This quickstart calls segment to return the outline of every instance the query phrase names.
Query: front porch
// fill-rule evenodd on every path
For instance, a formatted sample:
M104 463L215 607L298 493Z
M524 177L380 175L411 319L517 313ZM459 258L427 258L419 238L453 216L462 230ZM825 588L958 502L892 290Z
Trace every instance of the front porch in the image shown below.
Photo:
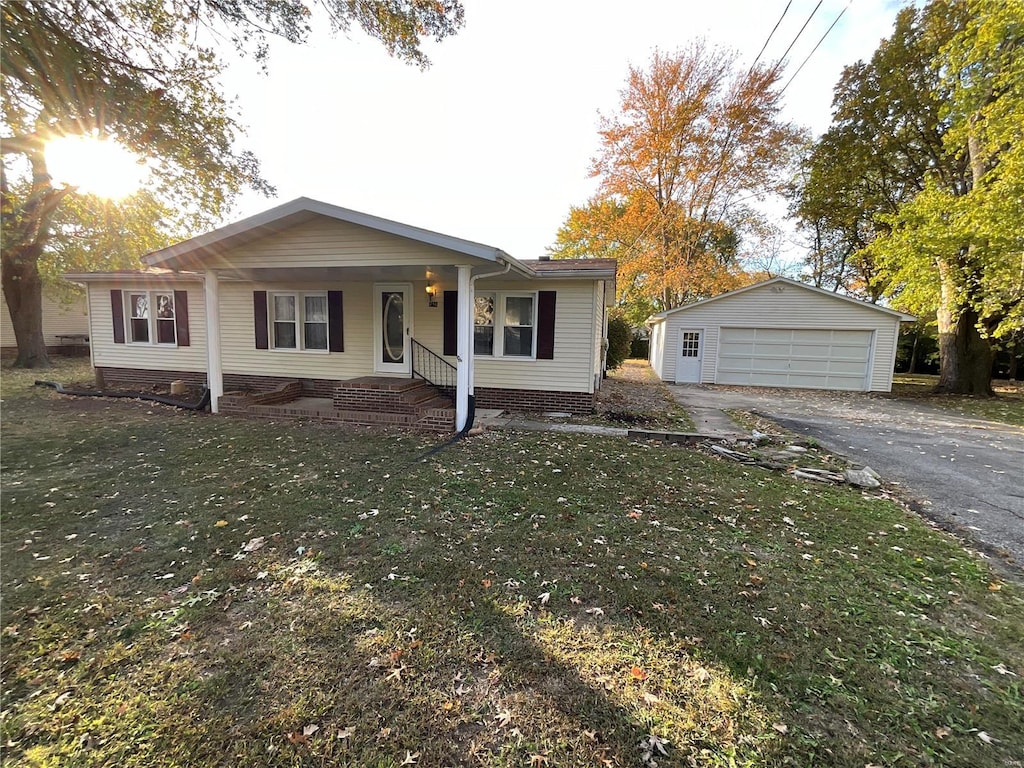
M283 381L268 389L229 390L220 398L220 412L260 418L306 418L320 421L372 425L384 425L447 432L455 430L455 408L451 399L440 389L421 379L402 379L387 377L365 376L345 381L330 382L334 385L327 397L325 382L311 382L307 384L300 380Z

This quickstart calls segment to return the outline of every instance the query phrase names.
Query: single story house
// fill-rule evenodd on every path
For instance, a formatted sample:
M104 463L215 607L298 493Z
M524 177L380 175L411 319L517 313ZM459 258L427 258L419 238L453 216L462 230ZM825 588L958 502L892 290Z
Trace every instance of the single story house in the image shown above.
M107 386L182 381L209 386L213 410L272 416L308 415L326 419L463 429L472 422L473 407L590 412L603 376L607 310L614 301L615 260L517 260L499 249L302 197L249 218L144 256L147 268L136 272L67 274L66 278L87 286L93 366Z
M650 364L663 381L674 383L697 383L865 391L891 391L899 324L916 319L909 315L785 278L778 277L651 316L646 323L651 329Z
M84 292L76 292L70 295L61 295L54 291L44 288L42 298L42 330L48 354L83 355L88 354L89 326L86 299ZM17 342L8 306L0 291L0 357L14 357L17 353Z

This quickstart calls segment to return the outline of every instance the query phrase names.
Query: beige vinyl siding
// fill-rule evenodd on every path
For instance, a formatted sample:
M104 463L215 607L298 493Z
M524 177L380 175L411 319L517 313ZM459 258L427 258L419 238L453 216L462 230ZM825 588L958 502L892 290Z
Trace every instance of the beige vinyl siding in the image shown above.
M220 285L220 323L223 371L227 374L243 374L298 378L348 379L373 374L373 343L372 283L280 283L266 284L224 281ZM276 292L324 292L330 290L342 291L345 352L256 349L253 291Z
M661 378L672 383L676 377L677 349L680 328L703 330L703 355L700 379L702 383L718 383L720 328L829 329L873 332L873 344L870 361L870 391L887 391L891 389L892 370L900 319L866 305L862 306L797 286L773 284L764 286L669 314L665 317L663 338L659 339L660 351L651 354L661 356Z
M557 290L555 318L555 339L553 360L534 360L477 356L475 360L475 386L481 387L582 392L593 393L594 379L592 372L595 292L592 281L489 282L481 279L476 286L477 291L514 291L535 292L541 290Z
M408 265L433 266L459 264L479 265L481 260L354 224L324 217L315 218L226 251L210 267L227 269L325 267L337 267L369 265L382 267Z
M46 346L56 346L66 343L57 338L57 334L89 334L89 321L85 294L76 294L65 301L51 295L44 290L42 298L42 322L44 339ZM0 347L16 347L17 343L7 304L0 292Z
M205 298L202 283L155 284L142 282L132 283L122 281L117 283L89 282L88 287L91 344L93 365L98 367L131 368L198 372L207 370L207 353L205 321ZM110 289L122 290L122 296L133 291L188 291L189 346L130 343L127 339L131 337L126 333L126 344L114 344Z

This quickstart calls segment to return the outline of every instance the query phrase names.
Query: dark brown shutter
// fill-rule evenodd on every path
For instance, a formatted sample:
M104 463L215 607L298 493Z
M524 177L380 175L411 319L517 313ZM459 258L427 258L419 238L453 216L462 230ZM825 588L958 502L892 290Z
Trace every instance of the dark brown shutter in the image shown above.
M556 291L539 291L538 298L537 359L553 359L554 355Z
M124 306L122 296L122 291L117 289L110 289L111 310L113 327L113 337L114 343L125 344Z
M255 344L257 349L269 349L268 323L268 297L266 291L253 291L253 298L254 320Z
M454 356L458 355L458 291L444 291L443 296L443 355Z
M173 292L175 320L177 344L179 347L184 346L190 346L188 307L188 295L186 290L177 290Z
M343 296L341 291L327 291L328 313L329 348L331 352L344 352Z

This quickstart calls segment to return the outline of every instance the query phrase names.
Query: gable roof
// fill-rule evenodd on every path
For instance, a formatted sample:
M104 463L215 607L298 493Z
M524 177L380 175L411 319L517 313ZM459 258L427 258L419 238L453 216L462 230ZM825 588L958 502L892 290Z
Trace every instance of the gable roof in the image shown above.
M516 271L532 276L532 271L500 249L303 197L301 197L263 212L148 254L141 258L146 265L173 268L193 268L207 256L307 221L319 216L327 217L492 262L510 263Z
M788 278L779 276L731 291L655 314L648 318L647 323L656 323L661 322L670 315L685 311L730 297L736 296L755 289L779 283L818 293L833 299L854 304L860 307L873 310L896 317L903 321L915 321L916 317L905 313L813 286Z

